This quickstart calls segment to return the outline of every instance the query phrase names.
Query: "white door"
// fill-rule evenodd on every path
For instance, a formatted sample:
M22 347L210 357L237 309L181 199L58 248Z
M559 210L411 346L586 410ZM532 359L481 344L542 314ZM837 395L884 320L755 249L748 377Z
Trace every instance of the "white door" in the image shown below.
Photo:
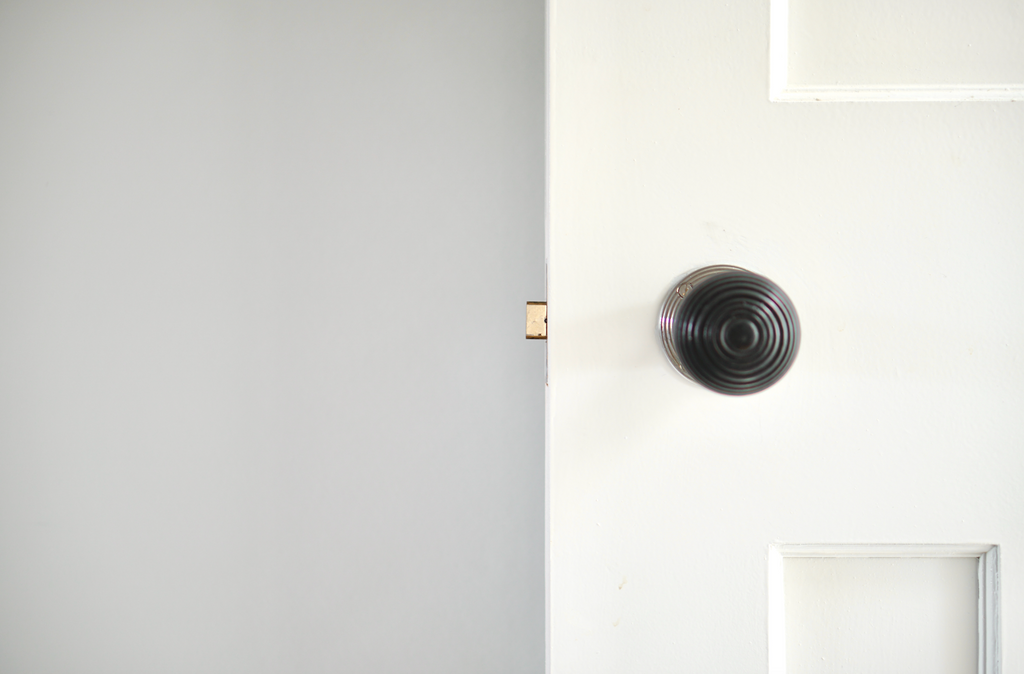
M551 672L617 672L1000 671L1024 672L1024 249L1024 112L1019 97L1024 6L1019 2L841 3L799 0L783 3L680 0L552 0L549 4L549 505L549 667ZM662 353L657 321L660 302L679 275L709 264L735 264L766 276L785 289L799 313L803 336L795 365L776 386L750 396L719 395L679 376Z

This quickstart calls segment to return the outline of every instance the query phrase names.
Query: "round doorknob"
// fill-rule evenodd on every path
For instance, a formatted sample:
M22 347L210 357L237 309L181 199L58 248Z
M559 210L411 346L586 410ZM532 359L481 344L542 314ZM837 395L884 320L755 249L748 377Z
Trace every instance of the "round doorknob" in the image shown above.
M663 346L670 361L680 373L712 390L731 395L744 395L764 390L778 381L790 368L799 348L800 328L796 311L789 297L769 279L738 267L719 265L699 269L687 275L670 291L663 304L660 319Z

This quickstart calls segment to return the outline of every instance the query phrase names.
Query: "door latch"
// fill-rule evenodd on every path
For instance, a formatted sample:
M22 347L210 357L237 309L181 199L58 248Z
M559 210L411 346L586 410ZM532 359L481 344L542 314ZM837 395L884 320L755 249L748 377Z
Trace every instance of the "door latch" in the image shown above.
M546 302L527 302L526 307L526 338L547 340L547 311Z

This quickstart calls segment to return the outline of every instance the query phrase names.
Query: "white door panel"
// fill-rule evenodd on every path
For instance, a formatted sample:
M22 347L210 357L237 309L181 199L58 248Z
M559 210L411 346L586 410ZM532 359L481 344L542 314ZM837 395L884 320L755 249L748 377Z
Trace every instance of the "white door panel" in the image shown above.
M997 544L1002 552L1002 671L1024 671L1024 606L1019 557L1024 546L1024 426L1019 419L1024 391L1020 344L1024 329L1024 146L1024 110L1012 103L769 103L768 3L643 2L552 0L549 7L549 563L550 665L553 672L639 671L764 672L768 669L767 555L771 543ZM659 303L678 275L712 263L736 264L767 276L788 292L798 310L804 334L794 368L773 388L746 398L717 395L679 376L661 351L657 322Z

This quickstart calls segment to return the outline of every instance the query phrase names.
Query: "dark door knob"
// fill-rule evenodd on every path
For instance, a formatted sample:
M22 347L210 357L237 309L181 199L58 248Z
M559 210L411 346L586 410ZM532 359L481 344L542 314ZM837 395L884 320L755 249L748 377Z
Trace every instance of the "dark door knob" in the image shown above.
M778 381L791 366L799 348L800 330L798 316L789 297L769 279L737 267L722 265L702 268L685 276L669 293L662 307L660 319L663 345L670 361L680 373L712 390L731 395L751 394L766 389Z

